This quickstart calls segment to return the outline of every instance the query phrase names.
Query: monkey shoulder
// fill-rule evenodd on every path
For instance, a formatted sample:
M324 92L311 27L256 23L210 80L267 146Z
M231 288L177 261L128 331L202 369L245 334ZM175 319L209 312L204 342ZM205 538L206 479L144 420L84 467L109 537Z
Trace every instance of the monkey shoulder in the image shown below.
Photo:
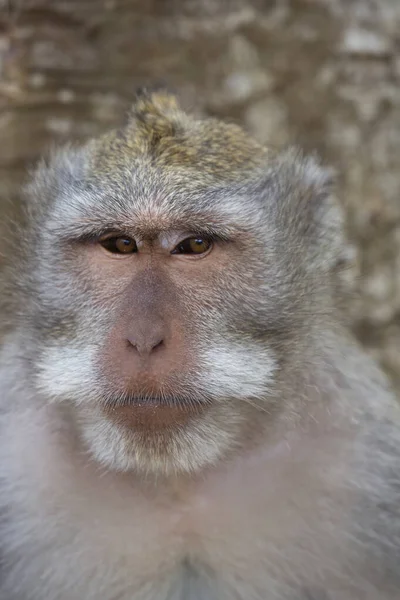
M399 411L394 410L392 415L377 419L370 418L355 444L353 464L349 484L356 491L354 504L350 513L350 529L347 534L353 541L358 557L363 565L364 573L367 565L368 578L379 589L388 588L387 596L382 593L381 598L395 598L400 588L400 420Z

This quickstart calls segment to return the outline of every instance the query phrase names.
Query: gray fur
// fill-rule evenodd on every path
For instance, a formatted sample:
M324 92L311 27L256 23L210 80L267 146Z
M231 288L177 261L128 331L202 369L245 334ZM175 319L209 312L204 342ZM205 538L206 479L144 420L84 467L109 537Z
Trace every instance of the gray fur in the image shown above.
M399 410L384 376L342 326L333 303L331 273L343 250L341 215L332 193L331 174L293 148L278 154L259 147L237 128L212 121L198 122L185 115L170 97L139 98L126 127L78 149L68 148L40 166L27 192L27 226L19 238L24 240L21 256L12 260L14 312L0 358L0 600L395 600L400 595L400 443ZM161 293L171 298L188 329L196 362L176 382L175 394L210 403L209 411L197 423L173 432L160 443L134 432L128 439L98 416L100 400L112 391L106 375L96 367L108 331L121 311L121 294L99 296L98 277L85 262L85 237L111 225L139 237L153 225L157 235L184 224L186 230L209 229L229 239L223 270L192 283L168 285ZM151 275L142 285L156 286Z

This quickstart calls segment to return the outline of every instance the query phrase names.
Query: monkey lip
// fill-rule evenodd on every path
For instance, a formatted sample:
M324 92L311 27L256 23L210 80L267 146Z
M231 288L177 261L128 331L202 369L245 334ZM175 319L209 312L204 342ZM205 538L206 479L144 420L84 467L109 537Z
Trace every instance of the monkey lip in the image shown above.
M108 403L104 408L105 415L116 423L123 426L133 429L162 429L177 426L181 426L186 424L192 419L204 412L206 408L204 402L175 398L171 399L156 397L137 397L133 396L120 402Z

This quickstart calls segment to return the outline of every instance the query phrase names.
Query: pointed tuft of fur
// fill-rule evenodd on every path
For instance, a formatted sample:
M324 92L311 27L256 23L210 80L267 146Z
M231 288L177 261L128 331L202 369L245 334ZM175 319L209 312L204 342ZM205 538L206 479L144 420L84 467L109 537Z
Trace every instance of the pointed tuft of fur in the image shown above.
M164 90L150 91L144 90L136 96L136 100L131 108L127 129L128 133L132 132L135 138L138 146L142 145L144 152L146 149L153 150L164 138L175 138L181 131L180 122L184 117L184 113L180 110L177 99L175 96Z
M115 172L119 167L125 170L136 160L146 161L153 166L169 170L190 170L197 177L201 174L203 181L231 181L243 178L248 171L262 164L271 152L259 144L237 125L226 123L210 118L199 120L185 113L174 95L163 90L149 92L145 91L138 95L130 111L128 122L118 130L105 135L97 141L92 165L94 172L102 174Z

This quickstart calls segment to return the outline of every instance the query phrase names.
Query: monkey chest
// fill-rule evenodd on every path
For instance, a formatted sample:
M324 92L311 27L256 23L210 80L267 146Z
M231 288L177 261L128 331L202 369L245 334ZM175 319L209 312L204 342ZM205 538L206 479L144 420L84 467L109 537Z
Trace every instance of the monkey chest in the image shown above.
M172 508L168 505L146 513L140 502L129 514L118 513L106 522L100 518L97 523L97 533L91 532L92 549L98 556L96 563L107 567L106 572L113 573L124 591L121 600L228 600L234 598L240 600L282 600L291 599L294 580L313 580L311 552L316 562L319 552L326 552L318 538L318 528L311 531L309 524L294 513L293 507L281 501L281 506L272 510L271 499L255 496L254 501L244 503L240 496L218 504L216 498L204 496L197 498L195 502ZM144 590L152 590L146 597Z

